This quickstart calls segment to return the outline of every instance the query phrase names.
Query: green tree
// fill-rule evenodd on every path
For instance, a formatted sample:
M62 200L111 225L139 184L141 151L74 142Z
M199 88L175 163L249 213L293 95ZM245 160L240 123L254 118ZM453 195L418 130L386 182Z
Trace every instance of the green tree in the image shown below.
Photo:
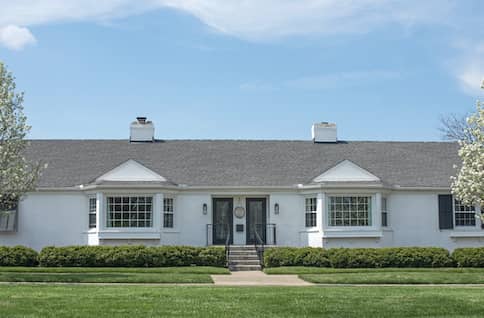
M2 62L0 62L0 211L7 211L13 208L18 204L18 200L27 192L35 190L36 183L41 172L41 164L29 162L24 156L25 150L28 142L24 139L31 128L26 124L26 117L23 112L23 92L16 92L15 79Z
M453 177L452 188L453 194L466 205L478 205L484 208L484 110L482 102L477 101L477 111L467 119L467 132L472 138L460 140L459 143L460 144L459 155L462 161L462 165L457 177ZM484 223L484 216L481 215L482 219Z

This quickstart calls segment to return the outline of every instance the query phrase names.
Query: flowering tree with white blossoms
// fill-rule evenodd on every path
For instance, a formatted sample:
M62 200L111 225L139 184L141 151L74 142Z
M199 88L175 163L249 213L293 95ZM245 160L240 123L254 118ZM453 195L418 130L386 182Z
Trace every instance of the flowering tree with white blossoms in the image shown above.
M467 119L468 124L467 133L472 136L471 140L459 140L460 147L459 154L462 161L462 165L457 177L452 177L452 191L454 195L466 205L477 205L484 209L484 108L483 102L477 101L477 112ZM484 214L481 214L481 218L484 223ZM484 88L484 80L481 87Z
M23 112L23 92L19 93L15 91L16 87L13 75L8 71L2 62L0 62L0 213L14 209L17 205L20 198L27 192L34 190L41 171L41 167L40 163L31 163L23 156L27 143L25 138L30 129L26 122L26 117Z

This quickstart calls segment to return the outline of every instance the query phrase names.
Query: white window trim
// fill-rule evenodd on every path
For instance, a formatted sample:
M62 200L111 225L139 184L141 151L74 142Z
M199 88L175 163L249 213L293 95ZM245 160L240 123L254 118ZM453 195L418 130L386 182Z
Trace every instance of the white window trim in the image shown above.
M91 231L98 230L96 229L100 226L99 225L97 221L97 216L99 212L98 210L97 197L95 194L93 195L89 195L88 198L88 210L87 208L88 216L88 230ZM91 224L90 220L91 214L94 214L95 216L95 226L91 228ZM93 198L96 202L96 206L94 212L91 212L91 200L93 200Z
M383 213L386 213L386 217L387 225L383 225L383 223L384 222L381 223L382 228L387 229L391 227L390 216L389 208L388 207L388 203L389 201L387 196L382 196L381 199L381 214L382 222L383 220ZM385 211L383 208L383 202L385 199Z
M470 231L484 231L481 227L481 220L476 218L475 221L475 225L473 226L468 226L456 225L456 219L455 202L456 198L452 195L452 201L453 221L453 225L455 230L463 232ZM476 205L475 208L475 213L476 215L480 215L482 211L478 205Z
M165 195L162 200L162 208L161 206L162 214L161 221L162 225L162 229L167 231L174 230L176 227L176 217L175 219L176 212L175 214L176 208L176 201L174 197L172 196L167 196ZM164 221L164 217L166 212L165 209L164 199L171 199L172 201L172 209L173 211L171 212L172 216L172 227L165 227ZM166 213L169 214L171 213Z
M151 231L156 229L156 219L155 219L157 208L156 197L156 193L149 193L127 192L121 192L119 193L107 193L104 195L103 206L104 213L102 222L104 223L103 230L105 232L115 231L118 232L142 232ZM109 210L108 212L109 197L144 197L152 197L151 220L151 227L108 227L108 218Z
M381 222L377 219L380 218L381 219L381 210L381 203L377 203L377 194L373 192L372 193L366 192L327 192L325 199L325 226L323 230L328 232L333 231L338 232L342 231L367 233L369 231L381 231ZM334 226L330 225L330 213L329 206L330 198L335 196L364 197L370 197L371 206L370 213L370 219L371 225L365 226Z
M304 208L304 214L303 223L305 231L317 230L318 226L318 217L319 219L318 212L318 194L316 193L312 193L314 194L309 194L304 196L304 204L303 202ZM316 216L315 225L313 226L307 226L306 221L306 215L310 213L314 213ZM315 201L315 210L307 213L306 206L307 208L306 203L307 199L314 199Z

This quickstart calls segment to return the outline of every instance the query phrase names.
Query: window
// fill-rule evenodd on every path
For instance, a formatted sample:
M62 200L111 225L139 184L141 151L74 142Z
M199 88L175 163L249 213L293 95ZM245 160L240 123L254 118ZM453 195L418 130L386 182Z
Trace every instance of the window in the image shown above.
M388 217L387 202L387 198L382 198L381 207L381 215L382 219L381 220L381 224L383 227L387 227L388 225Z
M96 228L96 213L97 209L96 207L97 203L97 199L95 197L91 197L90 199L89 197L89 215L88 213L89 219L89 228Z
M367 226L371 225L371 196L331 196L329 202L329 226Z
M173 198L164 198L163 203L163 227L166 228L173 228L174 224L174 202Z
M317 201L317 199L315 198L306 198L305 203L305 223L306 227L314 227L317 225L316 222Z
M476 224L475 211L475 207L473 206L468 206L464 205L458 200L454 199L454 208L455 222L455 226L475 226Z
M152 227L152 206L153 198L150 196L111 196L107 198L107 227L132 227L136 228L141 227Z

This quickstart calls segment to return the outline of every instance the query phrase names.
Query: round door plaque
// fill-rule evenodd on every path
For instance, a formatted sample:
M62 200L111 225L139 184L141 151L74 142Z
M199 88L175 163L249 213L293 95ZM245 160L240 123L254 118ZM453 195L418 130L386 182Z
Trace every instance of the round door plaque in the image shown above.
M245 209L243 207L239 206L234 209L234 213L237 218L239 218L239 219L244 217L245 215Z

